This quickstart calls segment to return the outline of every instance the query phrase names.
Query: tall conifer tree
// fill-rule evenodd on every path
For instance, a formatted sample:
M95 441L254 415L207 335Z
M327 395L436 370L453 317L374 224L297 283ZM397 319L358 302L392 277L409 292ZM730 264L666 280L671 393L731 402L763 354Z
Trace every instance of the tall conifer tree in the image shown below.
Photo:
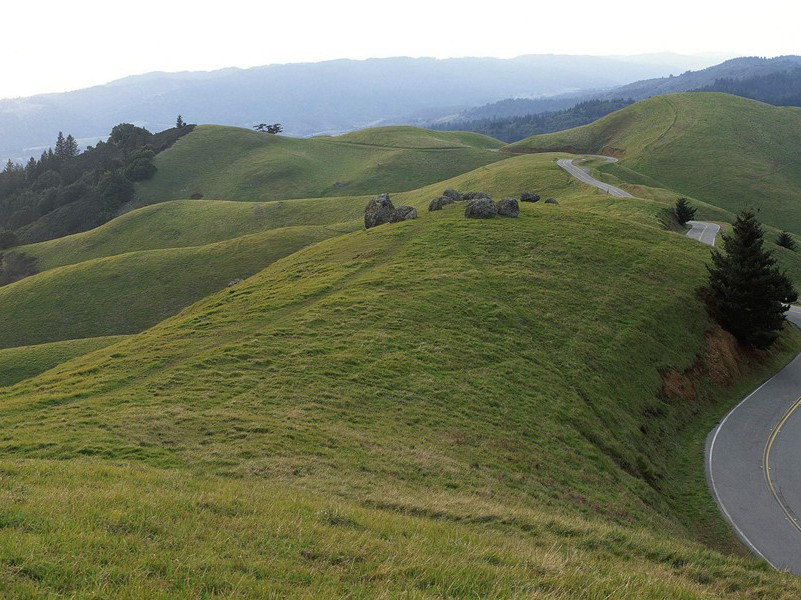
M712 265L707 267L709 272L709 306L711 314L721 325L743 343L756 348L767 348L775 341L784 323L784 314L789 308L789 303L796 301L798 296L786 274L778 270L771 252L764 248L764 233L753 212L746 210L738 215L731 234L723 236L724 252L715 250L712 254Z

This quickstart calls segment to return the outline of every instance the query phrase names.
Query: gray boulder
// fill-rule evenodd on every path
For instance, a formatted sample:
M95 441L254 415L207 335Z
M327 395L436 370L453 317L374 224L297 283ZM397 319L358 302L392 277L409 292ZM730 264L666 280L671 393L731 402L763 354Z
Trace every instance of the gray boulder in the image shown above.
M529 192L524 192L526 193L521 194L520 201L523 202L536 202L542 199L540 195Z
M518 217L520 210L518 202L516 198L506 197L496 203L497 213L499 216L512 217Z
M394 209L391 217L390 222L394 223L407 220L416 219L418 215L417 211L415 208L408 206L399 206Z
M450 204L454 202L451 198L443 195L431 201L428 210L431 211L440 210L446 205Z
M450 199L453 201L460 201L464 198L462 194L456 190L452 189L446 189L442 194L442 196Z
M496 217L497 213L497 208L494 202L489 198L482 197L469 201L465 208L465 217L470 218L481 218L483 219Z
M365 209L364 220L365 228L371 228L383 224L391 222L392 216L395 209L390 199L390 195L385 193L371 199Z
M468 192L462 195L462 200L468 201L476 199L483 198L491 199L488 193L482 192Z
M560 203L554 198L547 198L549 199L545 200L545 204L553 204L557 205Z

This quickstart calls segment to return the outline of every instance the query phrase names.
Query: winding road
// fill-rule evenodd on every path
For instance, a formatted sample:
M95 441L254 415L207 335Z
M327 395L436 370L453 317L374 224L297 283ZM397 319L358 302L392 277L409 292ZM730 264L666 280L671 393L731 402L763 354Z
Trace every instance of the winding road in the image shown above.
M557 165L578 180L584 183L595 187L607 193L612 196L630 198L634 197L631 194L619 188L600 181L592 177L587 170L574 164L574 159L557 159ZM588 158L599 158L611 163L617 162L616 158L598 155L584 155Z
M722 513L743 543L754 553L775 568L801 575L801 353L787 366L744 399L720 421L706 439L705 466L708 485ZM586 171L573 164L573 159L559 159L558 165L577 179L619 197L632 197L624 191L594 179ZM720 226L712 223L691 221L687 236L713 247ZM801 307L791 306L786 318L801 329Z

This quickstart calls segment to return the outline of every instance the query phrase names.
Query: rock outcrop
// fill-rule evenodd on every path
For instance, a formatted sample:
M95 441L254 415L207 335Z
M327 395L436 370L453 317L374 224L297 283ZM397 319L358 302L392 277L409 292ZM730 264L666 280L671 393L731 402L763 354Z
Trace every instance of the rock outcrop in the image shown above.
M506 197L496 203L497 213L499 216L512 217L518 217L520 210L518 202L516 198Z
M480 197L472 200L468 202L465 208L465 217L470 218L477 218L481 219L492 218L497 215L497 208L494 202L488 197Z
M391 222L395 209L390 199L390 195L385 193L371 199L365 209L364 220L365 228L371 228L383 224Z

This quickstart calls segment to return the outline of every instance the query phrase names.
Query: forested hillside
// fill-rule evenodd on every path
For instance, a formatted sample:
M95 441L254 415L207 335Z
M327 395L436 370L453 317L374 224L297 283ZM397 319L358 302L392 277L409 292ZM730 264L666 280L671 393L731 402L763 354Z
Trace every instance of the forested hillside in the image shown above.
M154 134L143 128L126 123L114 127L107 141L80 152L75 138L71 135L59 134L55 147L43 152L39 159L32 158L24 165L18 165L9 160L0 174L0 231L4 231L0 248L13 246L20 242L35 242L89 229L113 218L120 207L134 197L134 183L152 178L156 171L154 160L156 154L172 145L179 138L193 130L193 126L185 125Z
M631 99L617 99L613 100L589 100L563 110L496 118L488 118L472 120L457 120L434 126L435 129L465 131L481 133L506 142L511 143L533 135L553 132L568 129L590 123L608 114L634 103Z

